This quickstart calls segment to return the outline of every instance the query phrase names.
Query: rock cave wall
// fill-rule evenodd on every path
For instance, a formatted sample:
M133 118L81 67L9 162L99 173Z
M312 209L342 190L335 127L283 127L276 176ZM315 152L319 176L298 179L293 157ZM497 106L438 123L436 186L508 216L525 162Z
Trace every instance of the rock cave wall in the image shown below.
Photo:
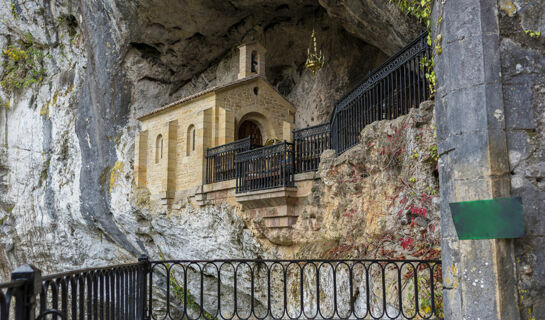
M357 4L302 0L288 2L278 1L186 1L184 5L158 0L128 2L112 0L90 1L67 1L1 0L0 47L38 50L45 56L36 63L45 70L45 76L23 88L12 90L0 89L0 231L0 278L5 279L13 268L23 263L39 265L46 273L82 267L134 261L140 253L160 249L168 256L179 258L246 258L265 257L273 253L259 243L231 208L220 207L197 210L187 207L178 217L143 203L140 191L133 187L134 134L139 131L136 116L183 96L213 85L224 83L235 77L237 60L234 47L243 41L256 40L267 46L267 78L298 107L296 123L299 127L323 121L332 107L332 103L385 58L416 36L421 27L382 0L366 0ZM314 78L303 67L308 39L314 27L327 58L326 67ZM6 67L10 57L2 53L0 68L2 81L12 72Z

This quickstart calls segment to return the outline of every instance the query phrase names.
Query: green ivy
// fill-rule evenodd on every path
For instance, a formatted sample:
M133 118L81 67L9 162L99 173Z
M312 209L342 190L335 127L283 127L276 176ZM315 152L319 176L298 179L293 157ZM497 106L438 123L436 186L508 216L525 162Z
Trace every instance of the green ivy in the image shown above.
M34 42L31 35L27 33L24 38L16 45L10 45L6 48L2 50L2 56L6 58L3 65L4 69L4 75L0 81L0 84L6 92L12 92L22 88L28 88L35 84L39 84L47 74L43 66L43 62L45 55Z
M431 16L434 0L389 0L390 2L395 4L404 13L416 17L420 23L422 23L426 26L428 33L427 44L433 48L433 53L431 58L424 57L420 62L421 69L425 71L425 75L428 81L432 95L435 93L437 84L436 81L436 77L434 69L434 57L442 53L441 41L443 37L439 33L436 38L432 40L431 25ZM438 24L442 24L442 17L439 17Z
M534 38L539 38L541 36L541 32L540 31L526 30L525 31L525 32L529 37Z

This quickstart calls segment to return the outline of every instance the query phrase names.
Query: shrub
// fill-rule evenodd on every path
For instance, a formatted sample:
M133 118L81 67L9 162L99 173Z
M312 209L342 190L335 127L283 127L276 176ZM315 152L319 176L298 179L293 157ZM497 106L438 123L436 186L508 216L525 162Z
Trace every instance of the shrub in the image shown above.
M2 50L2 56L5 57L4 68L4 74L0 82L0 84L6 92L12 92L24 88L28 88L35 84L40 83L46 75L46 71L43 65L43 61L46 55L36 45L33 41L31 36L27 33L24 40L20 41L18 45L10 45L6 48Z

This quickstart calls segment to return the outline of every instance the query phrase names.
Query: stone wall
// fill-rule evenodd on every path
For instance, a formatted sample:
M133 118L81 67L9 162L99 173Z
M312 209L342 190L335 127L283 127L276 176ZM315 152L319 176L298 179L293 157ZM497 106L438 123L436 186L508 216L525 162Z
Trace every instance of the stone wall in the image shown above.
M322 153L320 166L313 184L308 187L308 196L298 209L299 218L292 230L278 231L277 238L292 246L294 257L306 258L400 258L437 259L440 253L439 192L437 173L437 150L435 146L435 128L433 116L433 102L424 102L419 109L411 109L409 114L390 121L386 120L373 123L362 130L360 143L337 157L332 149ZM255 229L260 229L259 223L254 220Z
M480 1L437 2L434 11L434 38L441 34L442 42L442 53L436 57L435 62L438 84L437 97L438 141L441 189L443 269L445 284L445 317L458 320L464 315L482 319L540 319L545 313L543 300L545 272L543 268L545 264L543 234L544 190L541 182L544 154L543 140L544 40L540 36L531 37L531 32L544 31L544 6L538 1L478 0ZM503 197L522 197L525 218L526 236L521 239L459 240L450 215L449 203Z
M147 177L145 183L138 186L149 188L152 195L159 195L163 198L172 197L177 189L183 190L203 183L203 173L204 150L211 145L209 141L214 122L210 114L216 103L215 94L211 93L174 107L155 115L142 119L142 131L144 135L148 135L146 153L147 151L146 163L137 163L139 170L145 170ZM189 128L195 128L196 134L195 151L187 149L190 132ZM156 156L160 152L156 146L159 135L163 136L163 156ZM172 193L166 196L165 192ZM140 149L141 145L134 148Z
M510 1L500 0L499 5L500 49L503 95L507 141L511 182L511 195L522 198L525 216L526 236L514 242L515 250L518 300L521 319L539 319L545 316L545 143L545 5L539 1ZM531 38L526 31L541 31L541 37Z
M140 119L142 123L140 137L135 146L135 157L136 177L145 175L145 179L137 179L138 186L148 188L154 200L165 199L181 199L176 194L185 195L187 190L196 188L204 184L206 149L237 140L237 128L243 120L251 120L259 124L264 142L270 138L291 140L291 131L294 126L295 107L290 103L265 81L258 77L211 92L187 101L174 104L159 112L144 116ZM194 151L192 143L192 127L196 133ZM139 145L140 141L146 145Z
M234 118L234 127L233 138L237 140L238 126L246 119L253 120L261 126L263 139L263 143L270 138L275 138L281 140L291 140L291 131L290 129L294 127L296 108L260 77L255 80L235 87L217 92L217 106L233 112ZM285 130L286 124L288 128L286 135ZM225 142L231 142L231 140Z

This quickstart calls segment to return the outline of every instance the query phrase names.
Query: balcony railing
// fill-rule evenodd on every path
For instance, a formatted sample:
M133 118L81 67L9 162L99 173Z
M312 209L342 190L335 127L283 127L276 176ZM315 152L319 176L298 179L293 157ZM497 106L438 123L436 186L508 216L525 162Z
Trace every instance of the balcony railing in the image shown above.
M251 146L251 141L250 136L246 138L212 148L208 148L206 152L206 171L205 180L207 184L233 179L235 178L235 161L237 153L250 150Z
M290 187L294 186L294 145L285 141L284 142L244 152L238 153L236 159L236 193L260 190L281 187Z
M296 173L317 170L318 165L316 161L325 147L334 149L339 154L355 145L359 142L361 130L370 123L381 120L391 120L408 113L409 109L418 107L420 103L430 98L431 94L425 72L420 65L422 58L430 58L431 50L427 43L427 33L422 33L419 37L386 61L362 80L341 99L337 103L328 122L320 125L301 129L294 131L294 140L296 147ZM298 159L299 155L305 159Z
M425 73L420 64L421 60L430 57L431 53L427 41L427 33L422 33L419 37L397 53L372 72L336 104L330 119L327 123L293 131L294 145L287 143L250 150L249 138L214 148L208 149L206 157L206 183L210 183L237 178L237 193L293 185L293 174L318 170L321 152L327 149L334 149L338 155L358 143L362 129L370 123L381 120L391 120L408 113L409 109L418 107L420 103L430 98L431 94ZM244 160L238 161L242 156Z
M331 120L331 133L332 147L340 154L358 143L361 130L367 125L375 121L384 120L391 120L408 113L409 109L418 107L420 103L430 98L431 94L425 72L420 65L421 59L431 57L431 50L427 43L427 33L422 33L419 37L386 61L378 68L372 72L343 98L336 104Z
M296 173L308 172L317 170L320 160L320 156L323 151L331 148L330 139L330 126L329 122L324 124L318 125L299 130L294 130L293 135L295 150L295 163Z

